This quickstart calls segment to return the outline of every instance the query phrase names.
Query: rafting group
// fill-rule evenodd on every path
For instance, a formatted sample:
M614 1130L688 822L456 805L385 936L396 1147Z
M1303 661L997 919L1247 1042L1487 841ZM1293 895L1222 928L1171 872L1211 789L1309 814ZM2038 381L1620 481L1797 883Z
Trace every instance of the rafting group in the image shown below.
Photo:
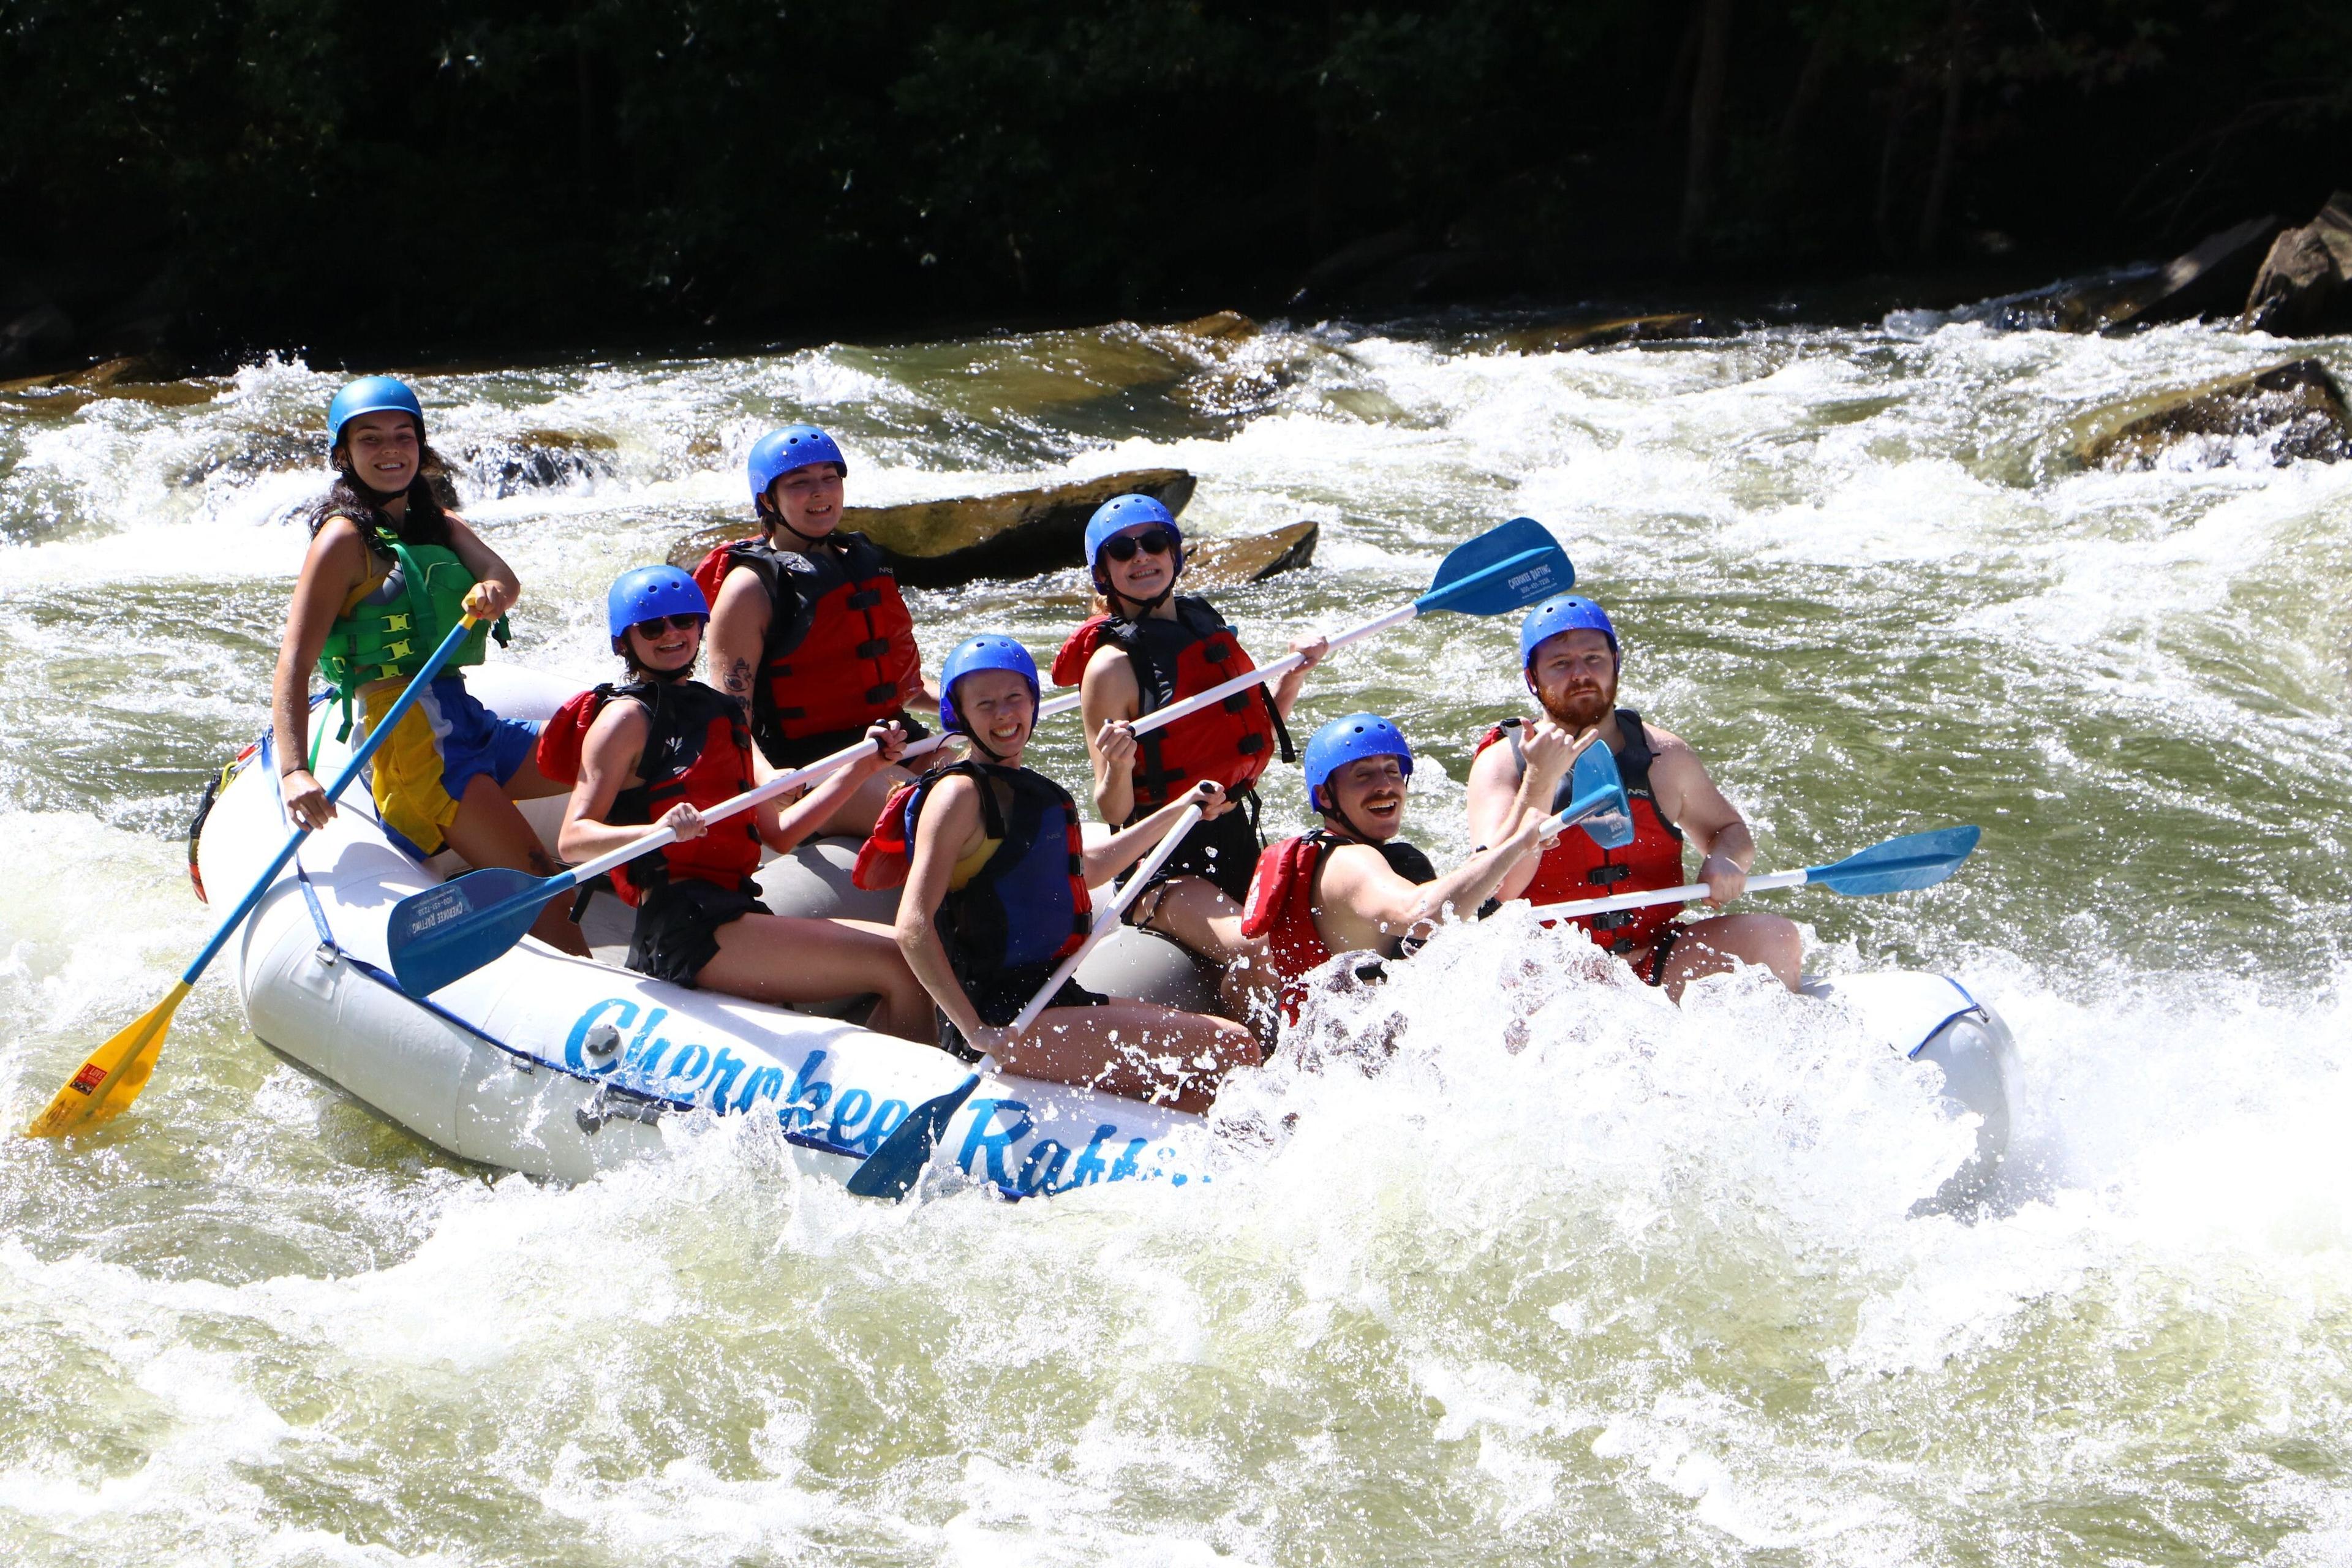
M1714 906L1739 898L1756 849L1746 823L1686 743L1616 702L1625 651L1607 614L1591 598L1555 593L1528 610L1517 637L1521 676L1537 711L1487 730L1467 780L1470 857L1443 874L1402 836L1414 752L1395 722L1361 711L1330 721L1295 751L1286 722L1327 642L1307 639L1262 671L1208 600L1179 594L1185 540L1164 505L1136 494L1100 506L1083 536L1098 610L1069 634L1048 673L1079 697L1095 811L1112 832L1088 834L1073 795L1024 761L1045 704L1037 663L1013 636L985 632L957 644L933 683L924 677L913 618L877 547L840 527L848 462L830 435L803 424L761 437L747 462L759 535L715 549L695 568L638 566L610 585L606 625L624 678L580 694L543 723L498 716L469 693L457 667L478 662L521 592L513 569L436 498L422 404L400 380L372 375L341 389L328 414L335 481L318 505L276 668L272 751L293 825L315 831L335 814L331 792L314 776L313 672L334 689L318 721L372 731L371 786L383 828L406 851L549 877L667 830L669 841L614 867L612 886L635 912L627 965L661 980L777 1004L873 996L868 1026L1017 1074L1201 1110L1231 1068L1260 1061L1315 973L1339 955L1406 956L1447 918L1477 918L1507 900L1563 904L1684 885L1686 847ZM1798 984L1800 933L1789 920L1756 912L1677 920L1675 903L1573 918L1597 945L1673 997L1696 978L1749 963ZM1100 995L1068 980L1040 996L1097 923L1092 889L1118 883L1124 920L1174 942L1223 973L1220 1016ZM900 889L896 924L770 913L752 878L763 860L822 834L859 838L858 886ZM1562 826L1580 757L1595 747L1613 762L1630 828L1607 837ZM1318 826L1266 845L1255 784L1276 762L1299 763ZM572 905L551 899L530 930L560 951L587 953ZM514 803L567 795L553 855ZM751 810L714 810L790 774L811 775ZM404 694L446 637L456 650L410 701ZM1255 674L1263 677L1203 705L1192 700Z

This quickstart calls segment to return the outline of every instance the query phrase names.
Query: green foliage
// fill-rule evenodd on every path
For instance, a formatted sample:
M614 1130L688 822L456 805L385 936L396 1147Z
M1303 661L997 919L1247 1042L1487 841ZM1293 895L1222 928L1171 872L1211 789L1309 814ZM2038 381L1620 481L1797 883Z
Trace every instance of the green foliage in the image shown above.
M976 313L1070 314L1279 304L1325 256L1379 235L1394 249L1478 258L1484 269L1349 276L1325 294L1377 307L1410 302L1413 288L1562 289L1642 281L1669 257L1684 170L1696 7L1454 0L1262 7L1228 0L0 0L0 206L16 217L0 248L0 303L54 295L88 318L132 295L170 297L184 342L364 352L858 330ZM1727 273L1904 260L1933 166L1949 169L1949 234L1996 228L2054 250L2146 250L2265 206L2299 217L2352 171L2329 163L2352 112L2352 9L2332 0L1743 0L1735 8L1708 265Z

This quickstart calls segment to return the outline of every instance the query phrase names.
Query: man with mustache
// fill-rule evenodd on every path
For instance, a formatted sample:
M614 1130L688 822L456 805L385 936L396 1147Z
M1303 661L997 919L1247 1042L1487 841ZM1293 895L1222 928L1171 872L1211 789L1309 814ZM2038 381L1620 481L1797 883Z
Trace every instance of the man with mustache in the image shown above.
M1418 947L1450 911L1465 917L1493 895L1505 871L1540 847L1549 801L1592 736L1572 736L1547 723L1532 727L1525 742L1525 784L1515 784L1508 824L1496 840L1442 878L1423 852L1401 837L1413 755L1399 727L1381 715L1360 711L1328 722L1310 739L1301 760L1310 802L1324 826L1265 848L1258 860L1239 930L1258 947L1246 960L1245 983L1261 994L1276 994L1282 1016L1294 1023L1306 993L1305 977L1342 952L1398 958Z
M1746 824L1686 742L1615 704L1622 660L1619 640L1606 613L1591 599L1565 595L1540 604L1528 616L1519 637L1523 678L1551 722L1571 734L1594 727L1615 756L1632 807L1637 836L1623 849L1602 850L1584 833L1565 835L1548 850L1522 855L1501 879L1496 897L1552 904L1685 885L1685 843L1703 856L1696 879L1713 889L1707 903L1717 908L1740 897L1756 848ZM1679 921L1679 905L1664 904L1579 919L1596 943L1624 958L1643 979L1677 999L1692 980L1747 963L1764 965L1793 990L1799 983L1801 946L1794 922L1773 914L1744 913ZM1467 784L1473 842L1496 843L1517 825L1524 774L1526 721L1513 720L1488 731L1479 744Z

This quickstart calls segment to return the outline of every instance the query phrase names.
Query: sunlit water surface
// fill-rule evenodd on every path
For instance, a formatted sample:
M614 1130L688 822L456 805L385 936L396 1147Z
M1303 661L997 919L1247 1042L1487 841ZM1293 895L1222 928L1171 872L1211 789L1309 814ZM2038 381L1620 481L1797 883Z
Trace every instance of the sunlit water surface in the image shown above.
M739 1123L689 1130L665 1160L568 1189L461 1165L269 1058L217 973L187 1004L136 1113L75 1143L0 1142L0 1558L53 1563L2316 1563L2352 1561L2352 1041L2347 997L2352 464L2273 466L2258 443L2200 447L2146 472L2085 471L2066 454L2078 422L2112 401L2304 352L2192 327L2114 341L1947 327L1928 337L1789 329L1704 342L1517 358L1457 331L1279 331L1224 350L1145 330L418 377L439 447L467 451L467 510L526 582L515 658L596 674L604 584L743 503L740 456L761 429L807 417L844 438L853 501L916 499L1167 464L1201 476L1186 529L1213 535L1320 519L1317 568L1219 596L1257 650L1412 595L1449 544L1517 512L1549 523L1628 637L1627 700L1696 743L1754 821L1768 866L1812 864L1918 826L1980 822L1984 848L1954 883L1893 900L1789 896L1819 969L1940 967L2006 1013L2025 1053L2028 1125L1986 1214L1912 1216L1968 1140L1935 1110L1934 1071L1895 1060L1833 1011L1734 979L1699 987L1682 1009L1601 977L1515 917L1450 933L1328 1038L1393 1037L1386 1070L1297 1053L1227 1097L1244 1121L1297 1120L1276 1152L1237 1151L1210 1187L1125 1186L1017 1205L976 1194L888 1210L796 1175L775 1137ZM92 1043L156 1000L206 930L176 836L203 776L258 729L332 375L273 363L169 397L0 397L0 816L15 890L0 906L0 1109L20 1124ZM1511 626L1437 616L1336 658L1304 700L1306 724L1362 706L1393 713L1423 749L1413 832L1443 859L1465 850L1460 782L1479 730L1518 708ZM1081 611L1075 573L913 597L929 658L986 626L1049 651ZM509 458L561 432L580 458L517 478ZM1266 790L1275 826L1302 816L1295 771ZM1042 749L1074 781L1081 752L1066 727Z

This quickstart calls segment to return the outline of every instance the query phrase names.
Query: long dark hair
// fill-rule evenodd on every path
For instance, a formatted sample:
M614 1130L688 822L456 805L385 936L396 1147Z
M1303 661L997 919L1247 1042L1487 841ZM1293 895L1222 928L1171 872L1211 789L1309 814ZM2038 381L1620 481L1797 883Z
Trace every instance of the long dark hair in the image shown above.
M383 493L371 489L359 478L342 442L338 440L330 454L337 473L328 493L311 508L306 521L313 537L331 517L348 517L359 527L370 549L379 554L389 554L380 541L394 537L405 545L452 546L447 512L457 502L446 463L425 440L419 426L419 470L407 489L404 515L396 520L381 508Z

